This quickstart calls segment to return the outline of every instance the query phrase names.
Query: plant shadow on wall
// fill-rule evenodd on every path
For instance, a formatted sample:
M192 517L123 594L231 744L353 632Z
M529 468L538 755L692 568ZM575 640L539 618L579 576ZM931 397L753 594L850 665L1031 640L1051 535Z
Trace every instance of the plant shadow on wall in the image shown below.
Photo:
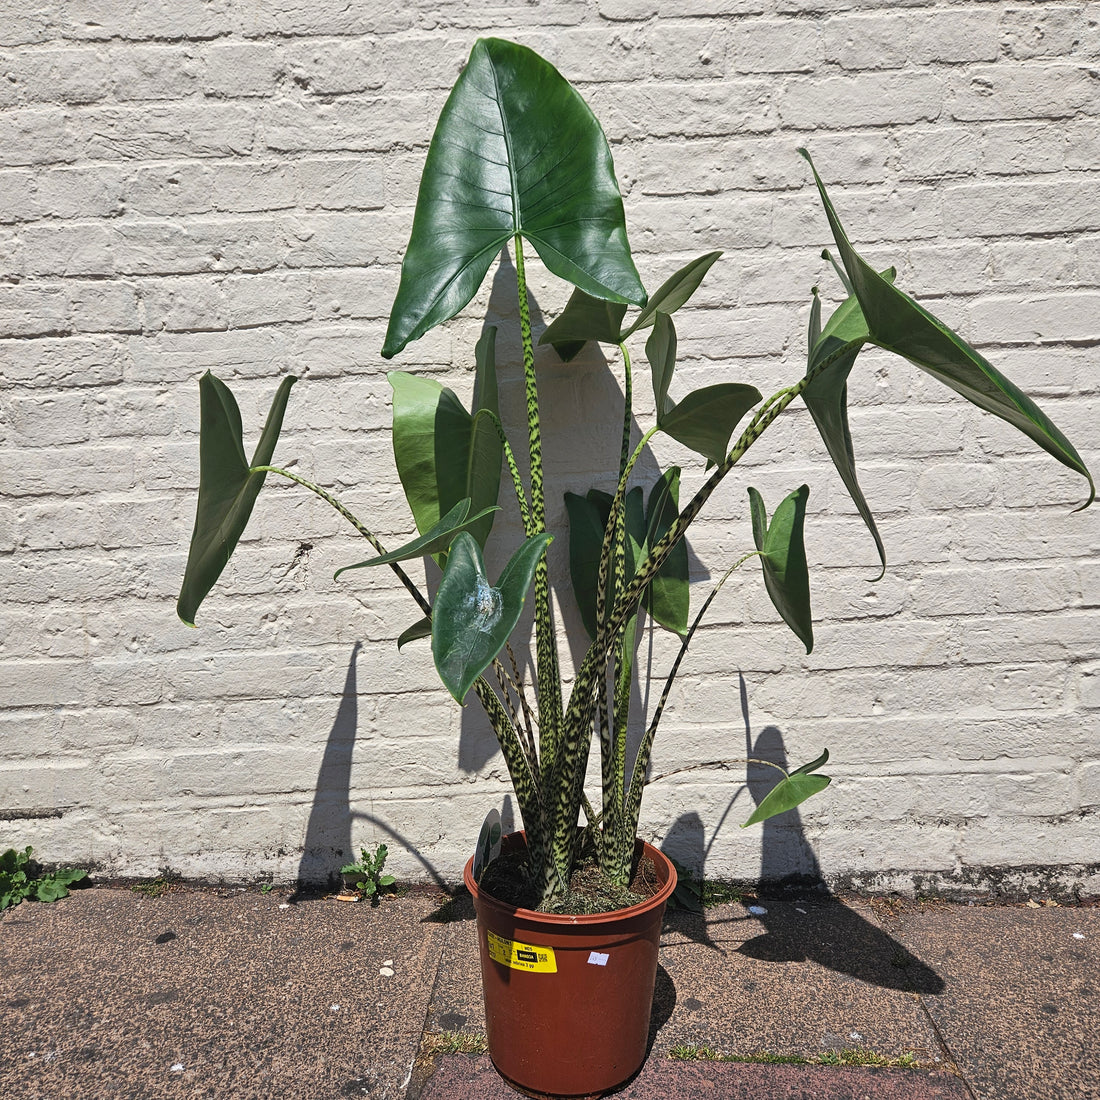
M357 641L352 649L337 712L327 737L315 785L300 858L295 891L288 900L293 903L310 890L328 889L340 882L339 868L354 857L353 826L356 821L364 821L412 854L434 882L448 893L454 892L436 867L420 853L410 840L382 819L371 813L352 809L352 768L359 721L357 675L357 659L363 644ZM505 809L511 821L510 806Z
M667 917L668 924L681 934L725 954L722 943L741 940L737 932L730 936L725 926L763 925L764 932L745 938L733 948L739 954L768 963L813 961L824 967L880 987L929 994L941 993L946 986L938 974L882 929L832 894L825 883L820 864L807 838L799 809L793 808L763 822L757 904L748 915L707 920L706 912L676 911ZM709 842L705 843L702 821L695 812L684 813L668 831L663 849L690 866L705 870L705 862L722 824L745 789L758 807L775 785L774 768L759 762L763 760L786 770L788 764L782 732L774 726L765 726L753 741L745 680L740 678L741 707L745 723L746 769L744 784L734 793Z

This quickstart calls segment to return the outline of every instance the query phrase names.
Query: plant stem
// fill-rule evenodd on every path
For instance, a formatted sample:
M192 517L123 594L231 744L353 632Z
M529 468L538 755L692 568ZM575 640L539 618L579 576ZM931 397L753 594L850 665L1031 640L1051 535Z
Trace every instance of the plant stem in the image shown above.
M557 767L563 708L558 657L551 614L548 563L544 554L535 570L534 586L536 646L536 688L539 728L539 752L544 790L556 790L553 778ZM530 522L532 530L529 535L545 532L545 507L540 416L522 238L517 234L514 239L514 245L528 425L529 461L531 492ZM549 883L549 868L535 867L537 877L545 883Z

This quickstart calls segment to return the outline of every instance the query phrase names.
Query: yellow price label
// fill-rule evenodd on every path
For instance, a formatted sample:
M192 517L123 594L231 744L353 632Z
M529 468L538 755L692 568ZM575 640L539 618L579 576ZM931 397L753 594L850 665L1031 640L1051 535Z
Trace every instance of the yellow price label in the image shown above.
M495 961L513 969L543 973L557 973L555 952L550 947L530 945L500 937L492 931L487 931L488 950L491 958Z

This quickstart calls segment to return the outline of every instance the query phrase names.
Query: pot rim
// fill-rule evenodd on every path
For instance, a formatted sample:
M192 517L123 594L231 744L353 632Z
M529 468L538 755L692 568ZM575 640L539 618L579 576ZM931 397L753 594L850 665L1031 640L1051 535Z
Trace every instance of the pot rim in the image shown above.
M677 885L677 873L670 859L656 847L645 841L641 841L644 853L649 855L655 862L663 862L667 867L669 876L657 892L645 900L627 908L592 914L562 914L548 913L510 905L486 891L481 891L472 874L474 856L470 857L464 866L463 881L475 901L481 898L521 919L537 921L559 926L594 925L620 920L645 913L667 902ZM525 833L521 830L507 835L504 839L521 838L525 845Z

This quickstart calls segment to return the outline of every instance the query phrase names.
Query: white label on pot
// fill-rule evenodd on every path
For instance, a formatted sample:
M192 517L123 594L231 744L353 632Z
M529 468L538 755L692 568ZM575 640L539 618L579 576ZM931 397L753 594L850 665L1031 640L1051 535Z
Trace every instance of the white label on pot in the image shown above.
M543 973L557 973L556 960L553 949L547 946L535 946L504 938L491 931L487 931L487 942L490 958L499 963L512 969Z
M588 963L592 965L602 966L606 966L609 958L609 954L592 951L588 958Z

